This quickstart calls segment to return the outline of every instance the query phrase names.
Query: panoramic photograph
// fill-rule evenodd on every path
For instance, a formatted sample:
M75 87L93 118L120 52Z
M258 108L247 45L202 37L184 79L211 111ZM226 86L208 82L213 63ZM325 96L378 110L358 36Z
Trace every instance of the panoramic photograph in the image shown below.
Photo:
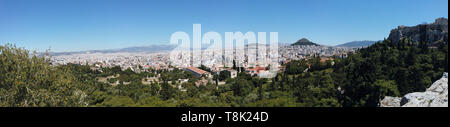
M0 111L13 111L20 107L128 107L132 108L143 107L203 107L232 107L236 108L289 107L296 109L316 107L371 107L382 109L386 107L448 107L448 0L261 0L220 0L214 1L200 0L5 0L0 0L0 107L7 108ZM208 114L203 117L195 112L184 110L174 117L183 121L207 121L211 124L215 116ZM248 115L258 117L259 121L271 120L273 113L268 110ZM237 116L232 108L226 108L231 111L218 118L235 120L230 116Z

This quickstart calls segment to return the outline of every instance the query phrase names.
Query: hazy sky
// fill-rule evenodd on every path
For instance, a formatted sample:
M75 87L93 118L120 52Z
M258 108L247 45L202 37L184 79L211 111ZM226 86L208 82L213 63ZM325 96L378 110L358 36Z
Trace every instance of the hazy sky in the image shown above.
M135 0L0 0L0 44L11 43L29 49L42 51L49 48L53 51L75 51L97 49L108 49L157 44L168 44L172 33L179 31L188 32L192 39L192 24L202 24L202 32L215 31L224 36L224 32L246 31L261 32L279 32L279 41L291 43L303 37L307 38L317 43L327 45L333 45L356 40L380 40L388 36L390 30L400 25L414 25L426 22L432 22L439 17L448 17L448 0L288 0L253 1L245 0L144 0L139 1Z

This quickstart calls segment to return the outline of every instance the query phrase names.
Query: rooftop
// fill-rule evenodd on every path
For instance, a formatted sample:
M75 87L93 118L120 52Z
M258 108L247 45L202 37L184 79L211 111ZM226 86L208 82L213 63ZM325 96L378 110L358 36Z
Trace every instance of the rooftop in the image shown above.
M185 68L193 72L201 75L209 73L209 72L203 70L195 67L189 67Z

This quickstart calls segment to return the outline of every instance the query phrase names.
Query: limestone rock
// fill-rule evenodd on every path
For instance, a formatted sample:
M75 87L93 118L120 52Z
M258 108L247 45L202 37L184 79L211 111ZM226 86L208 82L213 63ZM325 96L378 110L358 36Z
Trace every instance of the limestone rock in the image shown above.
M402 98L398 97L393 97L387 96L381 101L380 102L380 106L383 107L400 107L400 102Z
M400 97L393 97L387 96L382 100L380 102L380 107L434 107L448 107L448 73L444 71L443 77L440 79L436 81L424 92L416 92L407 94L403 97L400 100Z
M407 27L409 26L399 26L398 28L391 30L388 40L390 40L394 43L396 43L405 38L407 38L415 42L425 41L430 43L431 45L436 44L440 42L447 42L448 44L448 19L444 18L437 18L434 23L428 24L422 24L415 26Z

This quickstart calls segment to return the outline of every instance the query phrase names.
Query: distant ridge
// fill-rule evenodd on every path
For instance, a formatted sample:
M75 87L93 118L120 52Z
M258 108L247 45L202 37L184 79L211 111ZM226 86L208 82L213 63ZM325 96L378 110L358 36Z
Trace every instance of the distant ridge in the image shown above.
M292 43L292 47L294 45L309 45L320 46L317 44L312 42L305 38L303 38L299 40L293 44Z
M353 41L338 45L334 46L337 47L366 47L376 43L377 41L364 40L362 41Z
M141 46L131 47L116 49L98 50L79 51L71 52L50 52L50 55L54 56L63 55L79 54L88 53L110 53L129 52L154 52L169 51L175 48L177 46L173 45L153 45L149 46Z

